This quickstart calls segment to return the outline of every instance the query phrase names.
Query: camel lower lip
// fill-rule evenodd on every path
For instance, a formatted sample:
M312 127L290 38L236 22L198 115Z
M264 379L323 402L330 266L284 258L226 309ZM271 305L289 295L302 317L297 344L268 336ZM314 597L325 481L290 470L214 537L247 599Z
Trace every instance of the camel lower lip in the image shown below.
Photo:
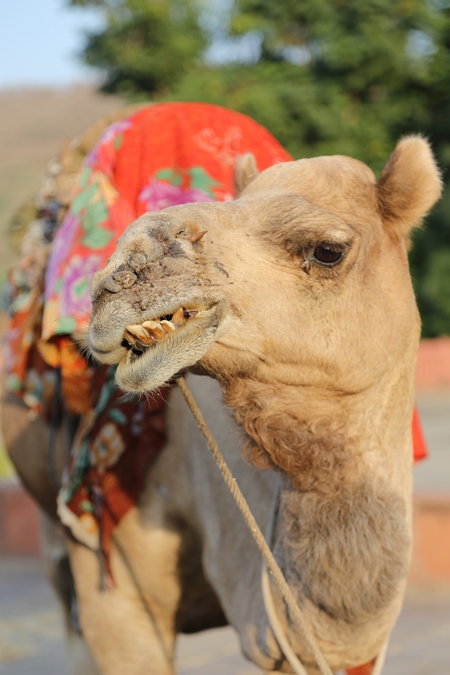
M119 386L126 391L144 394L159 388L169 381L177 373L197 363L207 352L214 342L218 326L217 305L212 305L203 311L195 310L197 313L176 329L165 335L162 339L148 340L150 344L141 344L137 339L133 346L127 345L125 355L123 351L116 372L116 379ZM135 336L136 331L142 337L138 329L143 324L131 324L134 332L129 334ZM125 330L129 331L130 325ZM126 345L123 341L122 348Z

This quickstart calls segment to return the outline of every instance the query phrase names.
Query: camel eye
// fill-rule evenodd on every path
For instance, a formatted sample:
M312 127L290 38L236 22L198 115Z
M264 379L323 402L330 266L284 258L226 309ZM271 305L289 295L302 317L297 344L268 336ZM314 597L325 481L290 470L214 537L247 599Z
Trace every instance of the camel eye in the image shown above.
M344 252L341 247L335 245L329 244L322 244L315 247L313 254L313 259L319 263L323 265L329 266L333 266L337 264L342 260L344 256Z

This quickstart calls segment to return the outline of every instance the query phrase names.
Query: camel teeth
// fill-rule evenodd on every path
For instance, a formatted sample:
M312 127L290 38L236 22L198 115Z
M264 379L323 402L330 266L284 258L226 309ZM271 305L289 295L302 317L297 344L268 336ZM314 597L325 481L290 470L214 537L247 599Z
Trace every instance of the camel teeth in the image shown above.
M125 328L124 339L133 347L137 342L147 346L151 345L155 341L163 340L167 335L175 331L179 325L185 324L186 320L183 308L179 308L174 314L171 321L165 320L158 321L150 320L146 321L141 324L130 324Z
M133 324L126 327L126 333L130 334L135 338L141 343L145 345L150 345L154 342L152 336L141 324Z
M155 321L147 321L142 324L143 328L155 339L159 340L165 337L166 331L162 327L160 323Z
M166 333L170 333L176 330L176 328L174 324L170 321L164 320L163 319L160 323Z
M127 328L124 333L124 338L130 345L134 345L135 344L137 340L135 335L133 335Z
M173 315L171 321L176 324L183 323L185 322L184 315L184 311L182 307L180 307Z

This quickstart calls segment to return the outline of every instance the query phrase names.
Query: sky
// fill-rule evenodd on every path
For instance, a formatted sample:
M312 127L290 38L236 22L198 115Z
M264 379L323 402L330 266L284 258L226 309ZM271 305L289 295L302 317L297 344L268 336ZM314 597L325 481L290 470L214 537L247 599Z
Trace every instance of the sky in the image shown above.
M68 0L0 0L0 89L13 87L60 86L69 86L78 82L98 80L98 72L83 65L77 55L84 43L83 31L96 30L103 25L101 13L92 8L68 8ZM215 39L205 55L207 60L213 63L234 62L254 62L259 54L260 40L251 35L244 38L232 39L224 35L223 25L227 23L232 0L208 0L215 8L215 12L205 12L204 26Z
M12 87L37 86L68 86L76 83L92 80L96 72L82 65L75 55L83 46L83 30L94 30L103 24L99 13L91 9L68 8L64 0L0 0L0 89Z

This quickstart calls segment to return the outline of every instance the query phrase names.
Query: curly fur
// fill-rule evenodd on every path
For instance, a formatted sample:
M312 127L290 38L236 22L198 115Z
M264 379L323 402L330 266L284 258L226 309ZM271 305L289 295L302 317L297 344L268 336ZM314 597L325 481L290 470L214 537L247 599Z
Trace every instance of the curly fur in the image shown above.
M314 401L320 412L314 416L305 402L306 411L292 392L250 380L241 380L228 386L226 398L239 424L243 426L248 436L244 452L249 461L261 468L278 468L290 477L281 499L282 529L279 545L285 568L291 576L290 581L301 586L303 594L334 619L343 620L353 625L368 620L388 605L399 591L399 586L406 576L409 562L410 542L405 505L401 498L373 476L367 469L356 439L346 434L345 421L328 415L326 402Z
M310 416L310 410L303 410L291 387L282 388L247 379L232 382L226 389L226 401L233 410L237 423L242 426L249 436L243 452L250 462L260 468L278 468L287 474L297 489L304 491L314 490L328 495L338 490L352 456L348 448L349 440L344 433L344 426L341 420L326 415L324 409L320 415Z

